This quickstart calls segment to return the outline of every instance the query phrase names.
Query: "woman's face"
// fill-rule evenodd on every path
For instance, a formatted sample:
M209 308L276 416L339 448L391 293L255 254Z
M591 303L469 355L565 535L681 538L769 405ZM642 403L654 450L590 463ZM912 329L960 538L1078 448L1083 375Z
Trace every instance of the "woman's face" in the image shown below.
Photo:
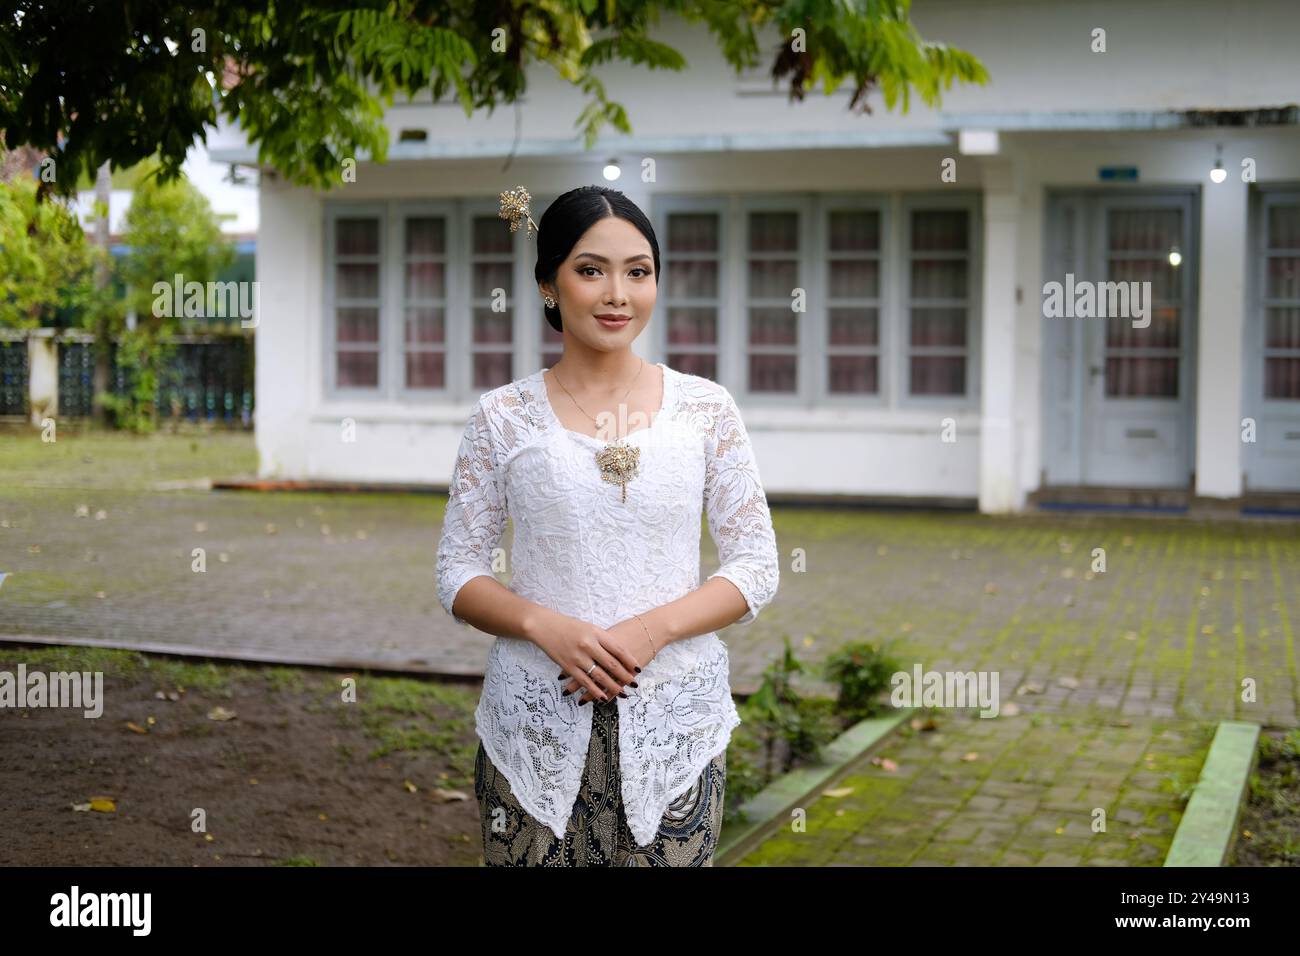
M549 291L558 302L564 330L595 351L613 351L628 348L650 320L657 294L657 277L654 273L654 262L649 242L633 224L619 217L607 217L600 220L584 233L557 271L553 287L541 286L543 292ZM597 316L618 314L630 317L623 324L603 323Z

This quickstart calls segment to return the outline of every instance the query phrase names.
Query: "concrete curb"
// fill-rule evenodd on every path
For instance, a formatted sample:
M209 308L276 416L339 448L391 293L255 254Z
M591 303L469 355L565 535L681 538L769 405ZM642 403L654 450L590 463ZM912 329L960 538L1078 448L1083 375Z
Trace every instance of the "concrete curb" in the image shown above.
M1237 822L1251 772L1256 764L1260 725L1252 722L1220 721L1201 772L1164 862L1163 866L1224 866L1235 840Z
M747 817L746 821L725 826L714 859L714 866L734 866L778 827L787 823L794 807L805 806L815 798L815 792L823 788L916 713L915 708L906 708L895 714L861 720L823 748L821 760L817 763L794 770L778 778L741 806Z

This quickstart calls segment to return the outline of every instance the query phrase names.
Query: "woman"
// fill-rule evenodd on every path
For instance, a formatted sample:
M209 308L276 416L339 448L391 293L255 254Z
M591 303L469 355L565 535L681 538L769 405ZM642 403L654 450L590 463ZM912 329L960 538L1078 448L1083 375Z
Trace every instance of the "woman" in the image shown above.
M778 558L770 514L745 428L728 389L708 379L644 361L630 349L654 312L660 269L659 246L644 212L616 190L588 185L565 193L533 225L522 188L502 195L503 217L537 229L536 275L548 322L564 335L563 355L554 365L481 395L461 438L437 559L439 600L456 621L494 635L478 709L475 790L481 810L485 862L489 865L627 865L710 866L721 829L727 743L740 720L730 694L727 649L714 630L753 620L778 590ZM699 584L700 511L705 510L722 567ZM515 522L509 589L496 580L492 561L509 517Z

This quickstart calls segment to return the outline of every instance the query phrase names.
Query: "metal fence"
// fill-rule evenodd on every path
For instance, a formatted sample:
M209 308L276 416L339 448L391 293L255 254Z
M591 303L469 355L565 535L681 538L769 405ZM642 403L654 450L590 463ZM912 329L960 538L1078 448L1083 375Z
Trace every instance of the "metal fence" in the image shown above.
M29 404L29 383L26 338L10 333L0 336L0 418L16 418L27 419Z
M165 340L169 347L155 395L159 420L183 420L240 428L252 427L254 402L254 359L253 338L246 335L195 334L174 336ZM58 335L58 405L60 418L81 418L93 415L95 354L94 337L81 331ZM27 342L24 333L9 332L0 336L0 416L26 420L30 409L30 377ZM110 387L114 394L125 395L135 387L130 371L116 363L117 342L110 345Z

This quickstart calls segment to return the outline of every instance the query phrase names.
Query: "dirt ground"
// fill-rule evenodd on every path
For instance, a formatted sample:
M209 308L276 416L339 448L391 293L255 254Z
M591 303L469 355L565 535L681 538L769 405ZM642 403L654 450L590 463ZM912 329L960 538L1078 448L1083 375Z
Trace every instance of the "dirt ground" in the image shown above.
M1300 866L1300 729L1264 728L1261 733L1259 762L1249 784L1248 799L1241 809L1231 866Z
M395 865L476 866L481 849L478 810L473 793L473 710L480 687L319 670L197 663L127 652L61 648L41 649L0 644L0 670L16 674L20 660L30 671L102 670L104 713L93 720L70 708L0 709L0 865ZM73 809L99 797L110 797L114 811ZM356 703L343 702L343 677L356 678ZM191 828L197 807L206 813L206 833Z

